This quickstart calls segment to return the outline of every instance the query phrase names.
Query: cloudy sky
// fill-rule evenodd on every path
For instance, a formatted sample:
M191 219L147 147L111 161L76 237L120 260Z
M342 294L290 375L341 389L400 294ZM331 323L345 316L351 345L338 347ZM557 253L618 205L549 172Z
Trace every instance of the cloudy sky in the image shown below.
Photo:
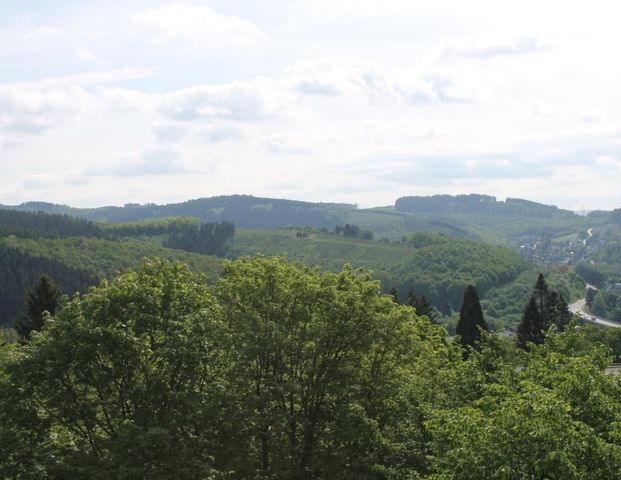
M388 205L401 195L474 192L531 199L572 209L614 208L621 206L621 30L616 2L389 0L216 0L194 1L0 0L0 203L13 204L36 199L81 206L143 202L162 203L230 193L319 201L344 201L367 206Z

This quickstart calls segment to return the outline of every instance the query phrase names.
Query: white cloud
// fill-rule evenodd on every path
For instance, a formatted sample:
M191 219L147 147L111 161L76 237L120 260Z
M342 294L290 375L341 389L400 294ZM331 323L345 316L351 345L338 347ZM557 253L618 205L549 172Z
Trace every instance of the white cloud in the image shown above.
M364 205L388 204L401 194L481 191L501 196L522 196L572 207L583 196L587 207L621 206L618 185L619 132L621 67L610 61L610 46L621 42L614 12L596 0L597 8L563 4L563 17L558 17L558 5L527 0L515 5L481 0L418 2L407 0L316 0L261 2L246 0L168 4L168 0L125 2L91 1L86 9L57 4L53 15L34 7L32 12L21 9L0 31L0 137L1 159L0 202L11 203L35 197L75 204L124 203L128 201L170 201L215 194L240 193L319 200L358 202ZM597 186L594 197L581 182Z
M114 155L112 160L108 159L104 159L101 165L94 166L81 171L79 178L86 179L90 177L116 177L127 178L157 176L167 176L188 173L178 149L167 147L156 147L147 149L143 151L133 152L118 155Z
M236 81L228 84L212 85L203 85L190 88L164 95L161 105L160 110L164 116L174 120L185 121L198 121L229 120L245 122L252 122L265 120L288 108L293 101L293 97L285 91L279 91L274 82L264 79L259 79L252 82L240 82Z
M80 86L95 85L146 78L152 75L157 70L154 68L131 68L127 67L117 69L85 72L76 74L58 77L49 77L37 80L7 83L0 83L0 89L11 88L38 90L80 85Z
M304 139L296 139L283 137L282 135L272 135L263 141L265 147L269 152L277 154L284 154L295 155L308 154L312 152L312 149L310 145L306 145Z
M204 5L188 5L179 3L173 5L146 10L136 14L134 18L135 23L148 34L152 35L152 39L159 43L164 43L176 41L206 43L244 43L266 38L265 34L258 28L250 22L239 17L223 15Z
M330 96L346 94L365 94L372 98L378 97L408 104L430 104L446 102L463 102L475 100L479 94L476 88L467 84L461 79L453 78L446 73L430 71L420 72L406 70L396 71L389 71L370 61L358 58L323 58L315 60L295 62L286 69L286 82L302 94L311 95L325 95Z
M80 87L73 87L66 89L28 90L4 87L0 89L0 131L19 134L32 134L37 135L65 120L75 115L79 109L79 105L87 96L86 92Z
M58 178L52 175L32 175L24 178L22 182L23 187L29 190L41 190L49 188L56 184L58 180Z
M307 94L333 95L363 91L376 94L390 94L391 87L388 83L384 72L375 65L363 59L347 58L324 58L316 60L298 61L286 68L286 74L287 80L302 93Z
M38 27L23 34L22 37L27 40L40 41L62 35L62 31L56 28L51 27L47 26L41 26L43 27Z
M390 16L425 14L441 9L446 2L439 0L435 0L435 2L418 2L410 0L384 0L380 1L374 0L305 0L305 12L328 17L351 17L374 18Z
M500 42L488 39L464 39L453 45L444 48L440 56L440 60L460 59L472 59L485 60L499 57L521 55L537 53L542 53L550 50L551 46L542 43L538 38L532 37L522 37Z
M96 56L93 52L86 48L78 48L75 52L76 57L77 57L82 60L89 62L97 62L97 59L98 60Z

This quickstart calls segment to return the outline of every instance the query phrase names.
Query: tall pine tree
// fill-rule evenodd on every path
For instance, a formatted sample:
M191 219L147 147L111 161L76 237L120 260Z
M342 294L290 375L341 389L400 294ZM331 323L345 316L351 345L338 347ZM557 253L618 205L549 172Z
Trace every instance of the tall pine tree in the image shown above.
M522 320L518 327L517 333L519 346L526 348L528 342L539 344L543 343L544 339L544 332L548 330L552 325L556 326L558 330L563 330L571 320L571 315L564 297L556 291L550 291L543 275L540 272L532 293L523 315Z
M14 327L22 339L26 341L30 339L32 331L39 331L43 328L45 316L44 312L54 315L60 304L62 294L56 287L51 279L47 276L43 275L35 287L29 292L26 303L25 313L15 322Z
M544 326L544 321L540 313L537 303L535 295L531 295L530 299L524 311L522 319L517 329L517 339L518 345L522 348L526 348L529 341L530 343L541 344L544 340L543 332Z
M463 302L460 311L460 315L456 330L457 336L459 334L461 346L468 347L478 348L481 337L481 330L489 330L484 319L477 291L473 285L469 285L465 290Z
M544 276L542 272L538 276L534 289L533 293L539 313L542 318L545 318L546 314L547 306L547 301L549 296L548 287Z
M406 304L415 308L416 312L419 316L426 316L431 322L436 323L437 317L436 312L431 304L430 304L425 295L420 296L416 294L415 290L411 289L406 300Z
M388 295L392 297L395 303L399 303L398 292L396 288L394 286L389 290Z

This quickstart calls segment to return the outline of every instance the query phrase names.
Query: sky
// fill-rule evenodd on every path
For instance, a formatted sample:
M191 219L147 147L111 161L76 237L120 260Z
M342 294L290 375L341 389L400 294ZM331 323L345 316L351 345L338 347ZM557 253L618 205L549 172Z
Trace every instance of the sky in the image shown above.
M0 204L43 201L80 206L120 205L131 202L171 203L196 198L235 193L313 201L356 203L363 207L391 205L399 196L474 193L523 198L574 210L613 209L621 206L621 29L619 23L621 8L611 1L561 1L277 0L149 1L0 0Z

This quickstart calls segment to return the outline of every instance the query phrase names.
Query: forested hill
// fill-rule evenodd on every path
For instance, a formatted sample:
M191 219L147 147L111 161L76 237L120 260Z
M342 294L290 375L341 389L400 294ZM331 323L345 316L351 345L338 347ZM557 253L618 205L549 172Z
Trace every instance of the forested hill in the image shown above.
M54 238L66 236L101 237L106 234L101 227L89 221L62 214L54 214L50 215L39 211L28 211L24 212L15 210L6 210L0 209L0 237L10 235L15 235L21 237L41 237Z
M504 201L498 201L495 197L487 195L470 194L468 195L458 195L408 196L397 199L395 203L395 210L412 213L435 214L461 214L515 216L553 217L572 217L577 215L573 212L556 207L516 198L508 198Z
M202 223L197 218L183 217L144 220L128 223L98 223L59 214L50 215L40 212L0 211L0 324L7 324L18 314L27 292L41 274L47 273L62 290L70 295L111 276L116 272L139 266L144 257L161 257L180 260L191 264L197 271L208 272L212 278L218 275L221 263L215 256L232 258L259 253L282 256L316 265L326 270L339 271L345 263L371 269L385 291L395 287L404 299L412 288L424 295L444 314L449 315L458 309L465 286L474 282L483 296L489 289L506 285L524 271L526 265L511 249L484 245L439 234L419 234L395 241L373 241L363 236L347 236L339 227L332 230L314 228L238 229L230 222Z
M287 226L308 226L332 228L343 222L347 212L354 209L355 205L330 203L315 203L291 200L263 198L246 195L231 195L197 199L184 202L164 205L148 204L127 204L122 207L111 206L88 209L75 208L64 205L59 205L42 202L30 202L12 207L0 207L29 211L38 211L57 214L67 214L96 222L131 222L146 219L186 216L196 217L205 222L229 221L240 227L251 228L275 228Z
M446 195L401 197L393 206L360 208L353 204L335 203L319 203L238 195L203 198L165 205L128 203L124 206L110 206L94 208L79 208L42 202L29 202L14 206L0 207L15 210L69 215L93 222L116 223L177 217L193 217L205 222L233 222L238 228L269 229L288 227L308 227L332 229L347 223L372 232L378 238L398 240L404 235L420 232L435 232L483 243L516 246L524 243L522 237L543 234L555 237L577 234L597 225L613 222L620 215L609 212L598 212L588 216L581 216L567 210L530 201L510 198L500 202L493 196L472 194L454 196Z

